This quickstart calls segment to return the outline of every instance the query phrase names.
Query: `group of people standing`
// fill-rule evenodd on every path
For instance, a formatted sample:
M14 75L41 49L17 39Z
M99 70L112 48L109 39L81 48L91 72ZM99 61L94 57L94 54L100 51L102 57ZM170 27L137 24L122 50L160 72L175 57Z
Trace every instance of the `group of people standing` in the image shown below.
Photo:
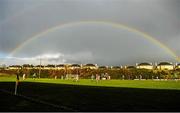
M96 80L97 83L99 80L110 80L111 78L109 74L107 73L101 73L101 75L99 74L94 74L96 75L92 74L91 79L92 81ZM79 75L77 74L73 76L75 77L73 77L74 79L72 80L76 82L79 81ZM27 78L25 72L22 77L24 81L26 78ZM32 76L35 81L36 76L37 77L35 72ZM19 77L19 73L18 72L17 77ZM57 76L55 76L55 79L57 79ZM60 78L63 79L64 79L64 77Z
M79 80L79 75L77 73L74 77L73 81L78 82Z
M25 73L22 75L23 80L25 80L27 77ZM35 73L32 75L33 79L37 78L36 77L36 73Z
M93 82L95 78L97 83L99 80L110 80L111 78L109 74L107 73L103 73L100 75L101 74L96 74L95 77L92 73L91 79Z

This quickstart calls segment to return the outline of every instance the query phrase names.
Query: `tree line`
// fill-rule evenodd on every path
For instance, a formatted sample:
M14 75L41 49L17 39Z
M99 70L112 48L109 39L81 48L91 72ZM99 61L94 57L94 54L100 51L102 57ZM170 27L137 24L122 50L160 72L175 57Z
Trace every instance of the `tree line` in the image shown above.
M107 74L111 76L111 79L126 79L130 80L139 79L180 79L180 70L157 70L139 69L78 69L54 70L46 70L32 69L28 69L10 70L2 70L4 69L0 70L0 73L4 73L14 75L12 74L17 74L17 71L21 77L24 74L26 74L26 77L32 78L33 74L36 73L37 77L44 78L54 78L56 75L56 78L64 78L68 75L72 76L78 74L80 78L85 79L91 78L92 75L100 74L99 75L107 73Z

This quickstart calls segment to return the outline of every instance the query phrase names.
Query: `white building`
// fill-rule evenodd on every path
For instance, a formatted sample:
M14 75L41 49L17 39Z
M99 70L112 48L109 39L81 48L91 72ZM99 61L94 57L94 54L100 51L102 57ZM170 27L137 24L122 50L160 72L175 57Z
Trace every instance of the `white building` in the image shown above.
M54 65L48 64L50 65L44 66L44 69L49 70L55 69L55 65Z
M151 62L151 64L149 63L143 62L145 63L142 63L136 64L136 68L139 69L151 69L149 70L153 69L153 66Z
M22 67L24 69L33 69L35 67L33 65L27 64L23 64Z
M42 65L37 65L32 68L36 69L44 69L44 66Z
M15 70L22 69L22 66L18 65L12 65L7 68L10 70Z
M108 66L99 66L98 69L108 69Z
M87 69L97 69L98 68L97 64L86 64L85 66L84 64L82 68Z
M68 67L71 69L80 69L81 67L81 65L77 64L73 64Z
M162 70L173 70L174 68L173 64L168 62L162 62L157 65L157 69Z
M125 69L136 69L136 67L131 65L127 66L125 66Z
M62 64L58 64L60 65L56 65L56 69L61 70L65 70L66 69L66 65Z

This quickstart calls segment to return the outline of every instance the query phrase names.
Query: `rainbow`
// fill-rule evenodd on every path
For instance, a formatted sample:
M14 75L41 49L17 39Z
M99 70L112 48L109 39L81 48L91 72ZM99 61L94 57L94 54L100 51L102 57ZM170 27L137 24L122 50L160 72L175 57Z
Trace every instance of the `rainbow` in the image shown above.
M47 29L34 35L34 36L27 38L27 40L26 40L15 48L8 56L9 57L13 56L16 52L20 50L29 43L32 42L32 41L42 37L49 33L50 33L57 30L65 28L70 27L86 24L101 24L108 25L115 28L119 29L123 29L128 31L131 32L135 33L139 35L143 38L144 38L149 41L163 49L169 54L173 57L174 57L175 60L180 61L179 57L176 54L176 53L164 44L160 42L160 41L146 33L131 27L122 24L109 21L90 20L85 20L81 21L77 21L73 22L65 23L62 24L62 23L55 26Z

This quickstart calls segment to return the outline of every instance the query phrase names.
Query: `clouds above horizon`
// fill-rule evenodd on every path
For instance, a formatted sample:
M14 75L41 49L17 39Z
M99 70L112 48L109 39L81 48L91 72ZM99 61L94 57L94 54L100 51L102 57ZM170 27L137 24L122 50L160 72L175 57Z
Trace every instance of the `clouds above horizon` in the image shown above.
M153 0L149 1L137 0L37 0L0 0L0 56L4 57L20 44L29 38L42 31L62 23L70 23L83 20L101 20L121 23L137 29L147 33L166 45L174 51L180 56L180 47L178 43L180 40L180 20L179 22L180 14L180 0ZM75 26L57 30L29 43L22 49L16 53L14 57L24 58L27 57L29 58L49 53L54 54L64 54L63 60L67 62L96 62L100 64L110 64L114 65L123 64L130 64L142 61L149 61L151 62L163 60L174 61L172 57L163 49L134 33L121 29L116 29L110 26L91 24L84 24L79 26Z

